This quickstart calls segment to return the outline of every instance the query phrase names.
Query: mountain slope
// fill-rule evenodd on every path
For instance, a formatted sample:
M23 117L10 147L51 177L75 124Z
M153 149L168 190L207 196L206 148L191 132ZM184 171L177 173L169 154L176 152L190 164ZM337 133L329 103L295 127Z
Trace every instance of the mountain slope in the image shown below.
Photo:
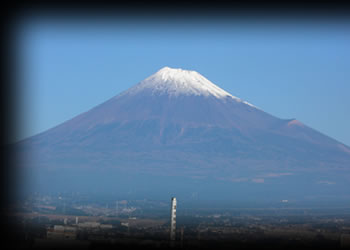
M281 189L281 185L289 190L290 195L304 193L307 188L311 194L333 192L337 194L349 184L350 148L310 128L296 120L282 120L267 113L219 88L197 72L165 67L133 87L96 107L52 129L23 141L17 145L22 163L34 178L32 184L38 189L72 189L123 190L126 186L139 195L146 190L150 196L161 186L165 194L180 190L184 184L187 191L203 187L202 193L212 192L214 197L219 193L230 195L227 189L244 184L243 190L250 190L255 195L265 188ZM99 175L99 181L94 180Z

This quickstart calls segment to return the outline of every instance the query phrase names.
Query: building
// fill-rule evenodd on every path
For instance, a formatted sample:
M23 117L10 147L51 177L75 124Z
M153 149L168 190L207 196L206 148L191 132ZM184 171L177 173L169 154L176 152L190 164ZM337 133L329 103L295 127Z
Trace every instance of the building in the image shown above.
M79 229L101 229L105 230L106 229L110 229L114 227L110 224L102 224L98 222L84 222L82 223L78 223L77 225Z
M112 229L113 227L113 225L109 224L100 224L100 229Z
M98 222L82 222L84 223L79 223L76 225L80 228L99 228L101 224Z
M77 236L77 230L75 227L58 225L54 225L54 227L52 228L48 228L47 231L47 239L58 239L63 240L61 239L70 240L75 240Z
M171 241L175 241L176 235L176 209L177 201L175 197L172 197L171 202L171 222L170 235L170 239Z
M121 222L121 225L127 227L129 227L129 223L127 222Z

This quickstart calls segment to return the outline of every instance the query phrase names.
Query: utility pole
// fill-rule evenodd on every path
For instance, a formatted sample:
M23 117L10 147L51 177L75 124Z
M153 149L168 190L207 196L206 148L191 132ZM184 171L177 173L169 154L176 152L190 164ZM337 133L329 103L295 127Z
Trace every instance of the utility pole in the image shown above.
M177 201L175 197L172 197L171 202L171 221L170 236L171 246L174 246L174 244L176 237L176 211Z

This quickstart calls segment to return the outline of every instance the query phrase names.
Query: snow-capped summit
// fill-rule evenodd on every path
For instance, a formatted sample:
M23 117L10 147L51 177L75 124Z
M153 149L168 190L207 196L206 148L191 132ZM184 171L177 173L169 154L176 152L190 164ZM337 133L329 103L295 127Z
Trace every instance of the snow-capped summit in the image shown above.
M158 71L135 86L127 91L128 94L135 94L140 92L144 90L150 90L154 94L167 94L172 97L182 95L211 96L221 99L229 97L239 102L242 102L251 106L254 107L253 105L244 101L239 98L232 95L219 87L207 79L196 71L189 70L185 70L178 68L164 67Z

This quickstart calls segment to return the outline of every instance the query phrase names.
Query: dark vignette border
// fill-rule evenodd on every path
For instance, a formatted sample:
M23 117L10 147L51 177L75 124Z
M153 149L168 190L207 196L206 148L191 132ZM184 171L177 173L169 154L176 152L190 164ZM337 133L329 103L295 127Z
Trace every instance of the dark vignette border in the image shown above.
M189 2L183 3L176 1L164 3L135 2L125 1L113 5L102 3L77 3L65 4L54 2L49 4L24 2L10 3L3 9L2 38L3 43L2 52L3 77L0 91L1 111L1 181L1 219L3 228L5 232L2 239L4 244L10 244L15 247L15 240L12 233L15 229L10 220L6 215L12 205L16 200L18 182L16 160L15 154L10 143L18 131L20 125L17 117L19 100L17 95L18 85L16 78L18 63L16 53L16 30L21 23L32 18L53 18L59 21L73 21L80 20L95 21L124 18L140 21L149 20L157 22L183 20L187 21L209 22L222 21L242 18L256 21L267 20L278 22L282 20L303 20L319 22L326 21L341 21L350 19L350 9L348 5L332 1L320 1L316 3L311 1L297 2L285 2L281 3L273 2L227 2L203 3Z

